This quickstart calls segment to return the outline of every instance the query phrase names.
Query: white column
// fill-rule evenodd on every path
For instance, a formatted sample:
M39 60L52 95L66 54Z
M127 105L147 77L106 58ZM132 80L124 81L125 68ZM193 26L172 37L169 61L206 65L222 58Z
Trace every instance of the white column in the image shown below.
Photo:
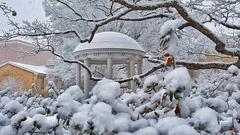
M87 70L85 68L84 71L84 94L87 99L89 97L90 85L90 76ZM84 63L86 66L89 66L89 61L90 60L86 59L85 58Z
M112 64L113 66L112 62L112 58L108 57L110 58L107 58L107 77L108 79L112 79L113 77L113 73Z
M78 85L81 89L81 65L80 64L76 64L76 85Z
M130 59L130 65L129 63L130 67L130 73L131 77L135 75L135 63L134 59ZM132 80L131 82L130 80L131 85L131 89L134 90L136 89L135 84L136 83Z
M142 72L143 59L142 58L138 60L137 65L137 73L138 75L143 73Z
M127 65L127 77L131 77L130 66L130 62L128 62ZM131 89L131 84L129 80L128 83L128 88Z

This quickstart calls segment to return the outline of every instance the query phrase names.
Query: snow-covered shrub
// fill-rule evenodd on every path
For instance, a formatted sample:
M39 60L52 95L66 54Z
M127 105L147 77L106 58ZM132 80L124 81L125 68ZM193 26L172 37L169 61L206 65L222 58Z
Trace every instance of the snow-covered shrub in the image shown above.
M134 131L134 135L158 135L158 134L157 130L153 127L144 127L146 128L142 128L138 130L135 132Z
M120 113L115 116L114 117L113 123L112 126L112 130L116 132L122 132L126 131L125 132L129 131L130 127L130 121L131 123L130 115L126 113Z
M148 76L145 80L143 85L143 89L148 92L149 91L157 91L159 87L160 84L158 83L160 83L159 78L157 75L151 75L153 76Z
M168 135L179 135L179 133L183 134L184 135L200 135L194 128L188 125L180 125L173 128L173 129L169 131Z
M204 83L200 82L196 88L191 91L191 80L186 68L178 68L168 72L163 80L154 77L151 79L152 76L145 80L145 88L140 88L129 93L124 91L120 88L120 84L112 80L104 79L96 84L92 91L92 96L88 99L84 98L82 90L77 86L73 86L67 89L55 98L44 98L29 92L12 91L11 89L0 94L0 134L14 135L17 134L35 134L39 133L52 135L55 134L65 135L76 134L108 134L131 135L159 134L170 135L176 135L180 133L186 135L211 134L228 134L234 130L239 131L240 127L239 121L240 117L240 93L239 89L240 83L239 75L234 75L229 72L225 72L220 75L212 76L216 79L211 78L204 80ZM145 90L146 86L153 82L158 82L158 86L150 92ZM175 98L171 98L171 92Z
M0 129L0 134L5 135L16 135L16 133L11 125L7 125L9 126L5 126Z
M189 96L191 89L191 78L189 74L188 69L184 67L179 67L181 68L177 68L171 71L166 75L164 79L163 84L167 90L168 90L173 93L180 94L179 96L181 96L185 97Z
M205 106L206 102L204 97L203 99L203 97L199 95L200 96L195 96L190 98L186 98L186 100L185 100L188 105L187 105L189 108L191 113L195 112Z
M45 109L42 107L38 107L31 109L29 112L29 116L32 116L36 114L40 114L45 115L47 113Z
M101 101L111 102L112 101L118 97L122 94L122 90L120 88L120 84L114 81L106 79L102 79L104 80L99 81L96 85L92 90L92 94L94 95Z
M207 99L207 105L211 108L220 113L224 112L228 110L228 107L227 102L220 98L216 98L218 97L214 98L211 98Z
M10 124L11 122L9 118L1 113L0 114L0 126L6 126Z
M132 121L130 124L130 128L131 130L129 131L136 131L137 129L141 129L146 127L149 126L150 122L149 124L149 121L143 118L135 121Z
M172 128L176 127L180 125L186 125L188 124L186 120L181 118L175 117L168 117L160 119L156 125L155 126L155 127L158 131L159 134L168 134L168 131L169 133L172 129Z
M98 133L101 133L99 134L106 132L106 131L111 130L111 126L113 126L109 123L112 123L113 119L112 111L112 107L109 105L103 102L101 102L97 103L97 104L93 106L92 111L91 110L90 114L92 118L92 122L93 122L96 129Z
M57 98L57 97L60 93L55 84L53 81L49 81L48 84L48 96L52 98Z
M86 125L88 124L88 120L92 120L89 117L89 113L92 106L93 105L87 104L82 105L79 109L79 112L75 113L73 116L72 118L71 116L70 124L74 129L79 130L83 130L81 129L85 130L86 127L87 129Z
M47 117L41 114L37 114L32 117L34 122L34 126L36 126L39 132L46 133L51 129L56 127L58 124L56 116L49 116Z
M76 101L81 101L84 97L83 91L78 87L80 86L75 85L73 86L72 86L67 89L66 90L64 93L69 93L67 94L71 95L72 99Z
M23 111L23 105L18 102L19 101L13 100L9 102L4 106L4 109L8 112L13 113L11 114L15 114L21 111L22 109Z
M72 99L74 98L68 93L62 93L62 94L58 96L57 101L59 107L57 109L59 117L60 117L64 119L69 119L69 117L70 117L75 113L77 112L78 106L80 106L80 103Z
M193 114L192 120L194 124L194 127L199 130L199 131L204 130L209 133L214 134L218 133L221 127L220 126L218 120L218 116L217 112L207 107L206 107L204 108L203 108L197 111Z

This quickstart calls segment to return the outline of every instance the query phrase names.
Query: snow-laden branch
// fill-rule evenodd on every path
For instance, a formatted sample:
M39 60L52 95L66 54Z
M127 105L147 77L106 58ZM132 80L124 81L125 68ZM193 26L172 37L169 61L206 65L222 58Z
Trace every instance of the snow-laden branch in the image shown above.
M6 3L2 2L0 4L0 8L3 13L3 15L7 16L8 18L8 14L12 14L10 15L15 16L17 15L16 11L7 6Z
M13 38L20 37L32 37L49 36L60 35L73 34L80 40L78 41L82 43L87 42L91 42L95 34L100 27L105 25L113 21L117 20L123 16L131 12L133 10L131 9L127 9L123 11L102 21L97 22L94 27L90 32L90 36L84 39L82 39L78 32L74 30L58 31L51 30L51 29L44 26L44 30L40 30L41 24L34 24L30 25L28 22L25 27L19 27L18 24L17 24L10 20L11 25L15 28L13 29L12 29L10 33L8 32L4 32L6 33L2 36L0 36L0 40L9 40ZM32 28L29 32L26 27L30 27Z
M180 61L176 61L176 65L182 65L188 68L189 69L197 70L200 69L218 69L227 70L229 66L230 67L231 65L235 65L238 63L234 62L228 62L230 63L222 62L194 62Z
M199 31L207 37L212 41L215 43L216 47L215 46L216 51L218 51L220 53L227 55L236 56L240 57L240 52L236 51L231 51L225 48L225 43L218 37L213 33L206 27L197 21L195 20L191 17L189 15L185 9L181 6L179 4L175 4L174 7L183 18L184 19L188 22L189 22L191 26Z
M220 24L228 28L233 29L240 30L240 25L231 24L224 21L222 21L216 18L209 14L208 15L210 18L211 19Z
M202 24L197 21L191 17L185 9L185 8L180 5L177 1L163 2L154 3L150 4L135 4L128 2L124 0L113 0L116 2L130 9L135 10L146 10L144 11L151 10L155 10L161 8L175 8L180 15L181 15L183 19L189 23L188 25L192 26L194 28L199 31L204 35L214 42L216 46L215 48L218 52L223 54L232 56L236 56L240 57L240 52L238 51L230 51L230 50L225 48L225 43L213 33L206 27Z
M165 17L172 18L168 15L162 14L149 15L141 18L130 18L125 15L133 11L149 11L156 10L162 8L175 8L177 11L183 18L186 22L179 27L180 30L186 27L191 26L199 31L206 36L216 44L216 50L220 53L227 55L240 57L240 53L239 49L229 49L225 48L225 43L220 39L200 22L197 21L189 16L188 12L176 1L159 2L147 4L141 4L131 3L124 0L111 0L125 7L121 9L118 13L107 18L96 22L94 28L90 31L90 35L87 39L82 39L79 33L74 30L60 31L56 31L43 27L43 30L39 30L43 26L38 27L39 25L33 26L35 25L27 25L26 27L20 28L17 24L13 23L12 24L15 28L15 32L11 33L7 33L4 37L8 37L7 39L15 38L19 36L30 37L43 37L59 35L70 34L74 34L78 38L81 43L86 42L91 42L95 34L100 27L117 20L128 21L140 21L160 17ZM236 65L236 66L240 67L240 62L239 60L235 63L197 63L181 61L176 61L176 65L183 65L190 69L206 69L213 68L222 69L226 69L232 64ZM85 65L79 61L71 60L66 59L61 55L55 52L53 46L48 50L40 50L43 51L51 51L55 55L59 57L64 61L70 63L74 63L79 64L88 71L92 80L101 80L94 77L89 68ZM162 61L156 61L148 60L151 62L156 63L160 63L160 65L155 67L143 74L139 75L140 79L152 73L165 66ZM121 80L118 82L125 82L133 79L135 77L134 76ZM74 9L69 9L75 14L81 18L81 14L77 13ZM28 27L27 26L31 27L30 32L23 29ZM63 4L68 7L69 5L64 4L59 0L59 2Z
M189 69L195 70L204 69L219 69L226 70L232 65L240 66L236 64L238 64L238 62L231 62L227 63L223 62L194 62L180 61L176 61L175 63L176 65L180 65L184 66ZM133 80L137 76L139 78L143 78L155 72L160 69L165 68L167 67L164 61L157 59L153 59L150 57L148 57L146 56L148 62L157 64L159 65L155 66L151 69L142 74L137 75L133 76L130 77L125 79L119 80L117 80L117 82L122 83L127 82Z
M155 66L151 69L142 74L137 75L129 77L125 79L119 80L117 80L117 82L122 83L127 82L133 80L135 80L133 79L137 77L136 76L140 78L143 78L153 73L162 68L166 67L165 63L160 63L159 65Z
M173 7L173 5L177 4L177 1L172 0L174 1L160 2L152 2L148 4L137 4L131 3L125 0L111 0L122 5L130 9L137 10L146 10L144 11L151 10L155 10L161 8L166 8Z
M123 18L119 18L118 20L127 21L142 21L151 19L156 18L171 18L173 17L166 14L158 14L156 15L149 16L138 18L126 18L128 17Z
M98 81L102 79L100 78L98 78L94 77L94 76L90 68L91 67L89 67L83 63L81 61L68 59L66 58L62 55L56 52L55 48L49 43L49 40L45 41L47 42L46 45L43 45L39 43L38 39L36 39L37 44L36 44L38 48L36 52L37 53L44 51L46 51L50 52L54 55L61 59L64 62L72 64L78 64L82 66L86 71L87 69L87 71L89 75L91 80Z
M68 8L70 10L77 16L79 17L76 19L71 19L71 21L80 21L80 20L88 22L99 22L104 20L107 18L101 19L91 19L85 18L72 7L67 3L63 1L59 0L56 1L62 4ZM63 18L65 18L64 16Z
M18 37L34 37L47 36L62 35L73 34L78 37L78 38L80 41L81 42L87 42L87 39L83 40L81 40L81 38L76 31L72 30L65 31L51 32L37 33L33 33L21 32L19 29L17 33L5 33L5 35L4 36L0 36L0 40L8 40Z
M234 62L228 62L230 63L222 62L191 62L178 60L176 61L175 62L176 65L181 65L187 67L189 69L195 70L202 69L218 69L227 70L229 66L234 65L238 66L239 62L238 61ZM152 58L148 56L144 57L146 58L148 62L157 64L158 63L163 64L164 61L158 58Z
M116 20L125 15L131 12L132 11L134 10L131 9L127 9L121 12L122 13L116 14L116 15L109 18L96 24L94 28L92 29L91 34L89 38L88 42L91 42L95 34L99 28L100 27L109 23Z

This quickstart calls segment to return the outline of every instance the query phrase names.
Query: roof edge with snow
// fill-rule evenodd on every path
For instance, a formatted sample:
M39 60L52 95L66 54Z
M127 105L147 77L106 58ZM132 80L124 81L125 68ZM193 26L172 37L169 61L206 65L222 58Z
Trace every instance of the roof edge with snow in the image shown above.
M0 68L4 66L9 64L10 65L17 67L30 72L36 74L40 75L44 75L48 74L46 72L47 68L44 66L38 66L26 64L20 63L10 61L5 63L1 65L0 64Z

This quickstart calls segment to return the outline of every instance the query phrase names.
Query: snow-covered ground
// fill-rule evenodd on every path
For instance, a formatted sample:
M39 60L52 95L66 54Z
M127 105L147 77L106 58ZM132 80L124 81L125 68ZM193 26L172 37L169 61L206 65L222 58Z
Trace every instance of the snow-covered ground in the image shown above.
M192 82L190 77L186 68L182 67L171 71L162 79L156 75L147 77L144 82L143 87L131 92L125 92L120 88L120 84L112 80L104 79L98 82L92 90L92 95L89 99L85 99L82 90L77 86L72 86L63 92L59 91L57 97L55 87L50 90L51 98L44 98L38 95L35 95L30 92L21 92L8 89L0 91L0 135L45 134L70 135L89 134L99 134L110 135L112 134L125 135L209 135L207 134L228 135L237 134L240 129L240 70L232 65L227 72L223 72L211 78L203 80L192 88Z

